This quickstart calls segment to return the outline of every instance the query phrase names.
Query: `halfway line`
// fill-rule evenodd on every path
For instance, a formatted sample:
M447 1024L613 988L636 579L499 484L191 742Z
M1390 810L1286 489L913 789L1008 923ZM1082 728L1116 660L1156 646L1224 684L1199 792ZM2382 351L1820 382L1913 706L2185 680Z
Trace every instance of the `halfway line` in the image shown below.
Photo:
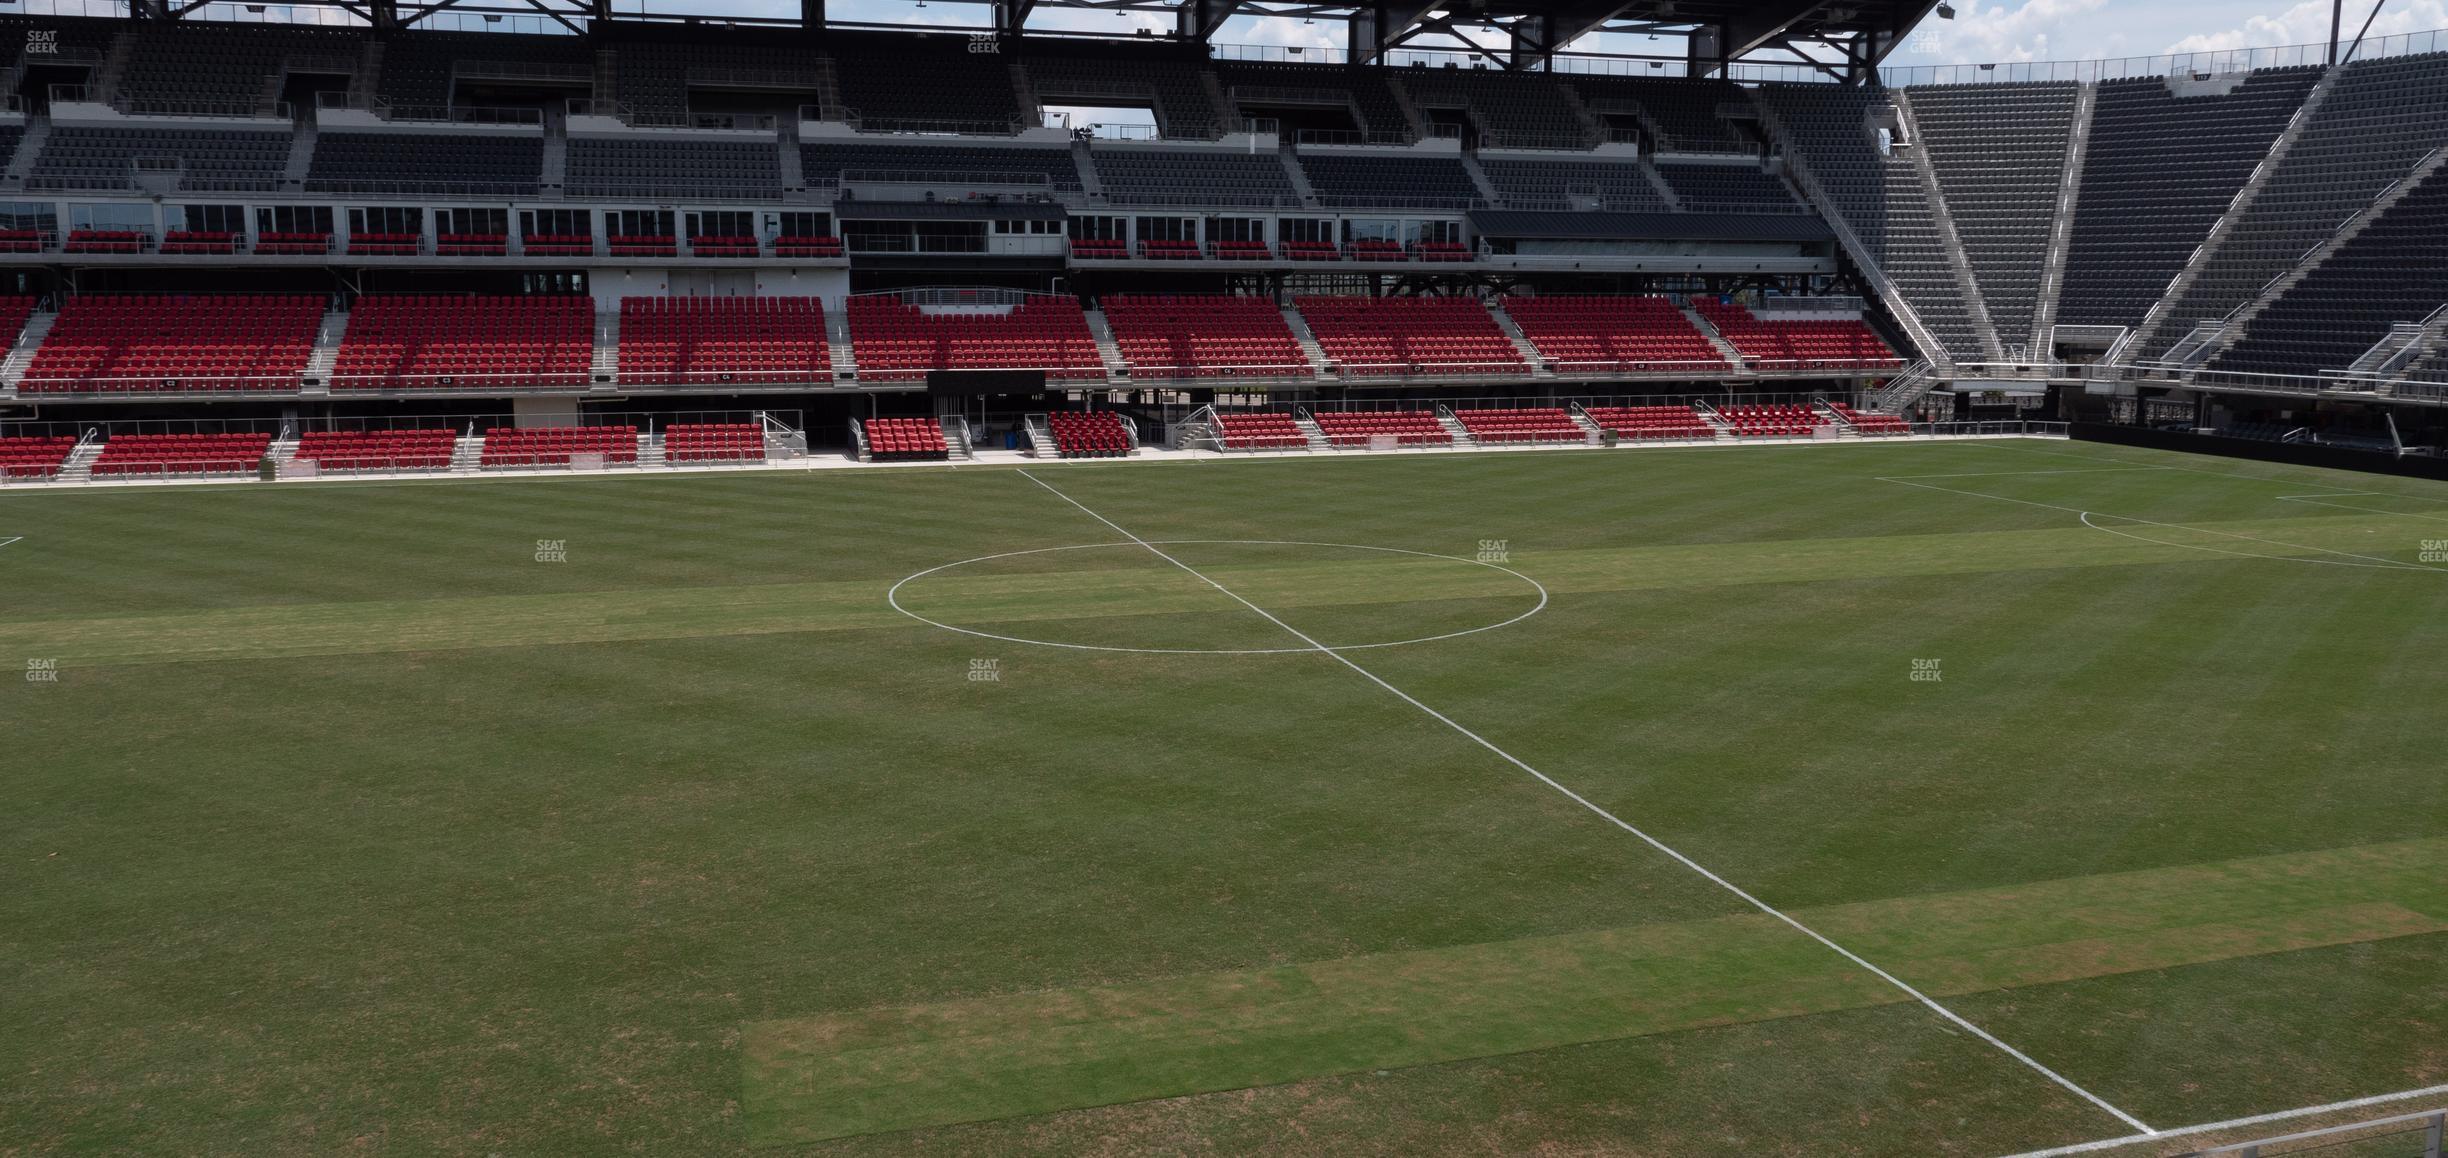
M2156 1133L2149 1126L1948 1009L1904 981L1751 894L1673 848L1594 803L1335 650L1324 645L1269 612L1021 468L1018 473L1085 514L1252 611L1316 651L1332 659L1590 811L1759 910L1798 931L1898 989L1927 1008L2144 1134Z

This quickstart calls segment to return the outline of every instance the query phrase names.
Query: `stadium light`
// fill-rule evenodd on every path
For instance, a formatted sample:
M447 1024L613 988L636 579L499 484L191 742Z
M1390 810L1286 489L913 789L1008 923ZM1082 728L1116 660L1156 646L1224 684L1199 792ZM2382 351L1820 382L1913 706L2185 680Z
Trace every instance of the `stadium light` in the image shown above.
M1944 3L1940 3L1935 10L1938 17L1944 20L1955 20L1956 13L1951 5Z

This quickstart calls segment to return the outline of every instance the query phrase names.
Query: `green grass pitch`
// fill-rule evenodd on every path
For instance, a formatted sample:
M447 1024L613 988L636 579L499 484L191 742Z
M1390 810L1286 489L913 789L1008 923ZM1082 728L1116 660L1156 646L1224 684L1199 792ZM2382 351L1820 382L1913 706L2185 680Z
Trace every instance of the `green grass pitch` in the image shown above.
M2004 442L824 471L686 477L0 493L0 741L0 1154L647 1153L1996 1154L2129 1134L2119 1119L1526 772L1510 756L1827 937L2124 1113L2165 1129L2448 1082L2448 485L2038 440Z

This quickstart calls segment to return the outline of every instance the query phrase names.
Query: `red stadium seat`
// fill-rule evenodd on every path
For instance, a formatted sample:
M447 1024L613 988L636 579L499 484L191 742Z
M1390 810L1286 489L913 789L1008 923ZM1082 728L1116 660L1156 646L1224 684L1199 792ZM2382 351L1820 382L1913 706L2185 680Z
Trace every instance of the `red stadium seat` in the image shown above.
M1398 376L1414 374L1501 374L1527 371L1519 352L1480 302L1467 298L1374 298L1335 296L1303 296L1295 304L1327 356L1344 372L1357 376Z
M1561 374L1677 373L1710 374L1733 369L1726 359L1669 299L1652 296L1544 296L1506 296L1500 304L1551 367Z
M593 350L593 301L584 295L369 295L356 302L331 376L334 390L505 390L584 387L588 384Z
M312 295L212 295L150 294L69 297L30 364L19 387L23 393L140 393L253 390L262 391L297 390L323 315L323 299Z
M723 297L631 297L622 300L617 372L622 385L823 384L832 378L832 364L822 303L816 298Z
M846 312L860 379L873 381L918 380L935 370L1040 370L1054 380L1091 380L1104 378L1105 369L1076 298L1034 294L1016 305L933 311L923 310L890 293L848 297Z
M1278 308L1270 298L1234 295L1114 295L1106 296L1101 305L1117 346L1135 378L1246 377L1309 377L1313 371Z

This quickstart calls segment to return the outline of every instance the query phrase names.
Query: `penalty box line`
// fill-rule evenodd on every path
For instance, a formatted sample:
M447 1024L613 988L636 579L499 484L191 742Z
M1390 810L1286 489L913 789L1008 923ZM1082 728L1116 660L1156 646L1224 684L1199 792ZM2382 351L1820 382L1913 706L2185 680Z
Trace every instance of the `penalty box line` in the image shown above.
M1890 985L1950 1023L1966 1031L2145 1135L2156 1133L2152 1127L1967 1020L1903 980L1755 896L1672 847L1622 819L1345 656L1030 473L1022 468L1018 473L1090 517L1263 618L1315 651L1342 665L1465 738L1760 911L1808 937Z

